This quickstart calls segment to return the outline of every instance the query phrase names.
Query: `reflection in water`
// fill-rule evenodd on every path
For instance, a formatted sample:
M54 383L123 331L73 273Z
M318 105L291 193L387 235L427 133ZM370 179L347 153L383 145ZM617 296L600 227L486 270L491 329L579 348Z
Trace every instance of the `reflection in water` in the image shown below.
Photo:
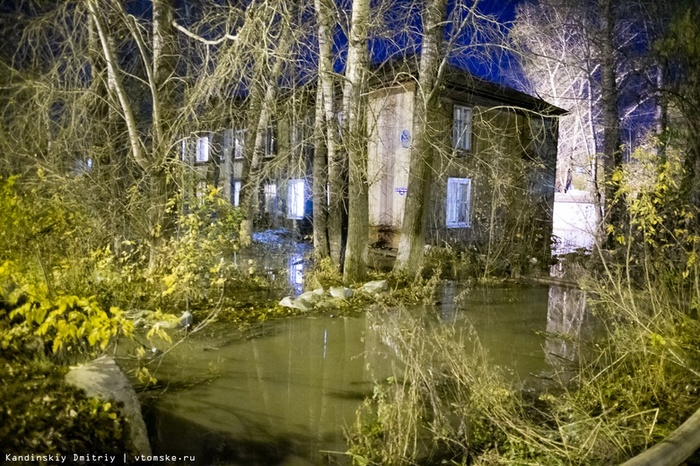
M513 372L516 378L524 379L534 374L539 374L548 368L544 358L543 349L545 340L542 334L547 322L547 287L512 287L484 288L478 287L471 289L457 286L444 291L439 313L443 321L459 326L473 326L482 345L487 351L492 362ZM449 296L453 296L452 301L448 301Z
M365 319L298 318L266 325L258 337L224 345L214 352L201 350L193 346L179 350L176 364L163 368L159 376L163 378L184 376L205 377L210 369L217 377L204 384L176 393L166 393L158 399L153 423L156 431L151 433L154 451L164 453L199 454L202 447L212 450L207 439L215 438L222 456L215 458L220 464L242 465L259 464L299 465L329 463L329 456L335 462L348 460L344 455L320 453L321 449L344 453L346 448L342 428L353 422L355 411L363 398L371 395L373 376L367 367L372 366L375 371L387 366L387 361L376 358L378 340L367 334ZM170 421L163 421L166 412L169 419L183 418L202 434L194 437L188 432L177 432ZM273 462L244 455L245 445L256 445L275 458Z
M549 293L547 323L546 329L548 336L545 346L545 350L549 364L559 372L570 373L578 359L579 349L578 341L591 331L592 323L586 311L586 299L585 292L574 288L561 286L549 286Z
M167 392L160 396L150 410L151 439L154 452L160 454L198 455L204 464L267 465L349 464L349 457L339 453L346 450L342 427L353 423L356 410L364 398L371 395L374 381L391 375L391 351L381 340L380 332L370 326L366 318L332 318L319 316L266 323L258 329L258 335L249 339L231 337L233 329L222 326L206 337L197 334L167 357L157 376L163 380L208 380L186 390ZM510 369L516 378L525 379L531 375L552 372L544 353L557 355L557 360L573 359L577 351L569 340L544 336L544 332L577 336L584 324L583 296L569 289L548 288L466 288L448 284L441 292L440 307L417 310L431 312L444 324L465 328L473 327L494 364ZM301 265L290 260L290 267Z
M438 306L440 319L443 323L450 324L454 323L457 317L456 308L455 294L457 287L454 283L450 283L443 286L441 298Z
M293 254L289 256L288 263L288 272L289 282L293 289L295 297L302 293L303 289L304 267L304 259L302 254Z

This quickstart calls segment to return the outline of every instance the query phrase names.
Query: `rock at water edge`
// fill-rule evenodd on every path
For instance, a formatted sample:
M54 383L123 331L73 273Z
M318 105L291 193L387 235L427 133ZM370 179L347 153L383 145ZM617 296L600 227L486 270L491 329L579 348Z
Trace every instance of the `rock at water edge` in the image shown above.
M112 357L103 356L88 363L72 367L66 375L66 382L85 391L88 396L97 398L121 405L121 411L130 424L130 436L133 445L141 455L150 455L151 451L145 423L142 416L140 404L136 394L127 377L116 363Z

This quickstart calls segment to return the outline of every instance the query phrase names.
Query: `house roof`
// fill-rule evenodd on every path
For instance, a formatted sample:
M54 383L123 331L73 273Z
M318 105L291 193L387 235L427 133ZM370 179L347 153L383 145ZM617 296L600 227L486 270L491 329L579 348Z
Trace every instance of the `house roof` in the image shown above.
M448 64L443 71L442 86L451 94L464 94L496 102L506 106L538 113L547 116L560 116L569 112L544 100L509 87L480 78L467 71ZM379 87L396 83L418 80L418 68L417 64L419 56L397 59L390 60L377 67L375 71L375 80L371 85Z

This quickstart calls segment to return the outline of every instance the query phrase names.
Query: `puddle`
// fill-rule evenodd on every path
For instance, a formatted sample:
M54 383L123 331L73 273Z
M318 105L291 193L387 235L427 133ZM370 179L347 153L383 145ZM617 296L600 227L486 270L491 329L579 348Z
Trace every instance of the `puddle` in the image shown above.
M354 318L302 317L263 324L254 338L232 338L236 330L219 327L214 335L196 338L177 349L176 357L165 360L158 376L165 378L190 378L207 381L188 389L164 393L147 411L153 451L158 454L195 455L199 464L245 465L295 465L350 464L349 458L342 454L346 449L342 428L354 422L355 412L365 397L371 395L373 380L391 375L389 351L365 316ZM544 336L546 331L559 333L580 332L584 325L582 298L572 291L553 287L476 288L466 293L458 286L445 286L441 296L442 305L426 311L435 312L437 321L458 327L472 325L494 364L505 367L513 376L521 379L553 370L548 361L554 353L556 361L576 358L572 342Z

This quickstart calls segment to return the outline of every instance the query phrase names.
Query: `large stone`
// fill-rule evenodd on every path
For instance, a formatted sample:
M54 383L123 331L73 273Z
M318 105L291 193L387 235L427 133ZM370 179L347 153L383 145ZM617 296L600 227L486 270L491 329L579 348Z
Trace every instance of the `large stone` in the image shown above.
M289 296L282 298L278 304L283 307L298 309L304 312L307 312L312 309L313 305L307 301L303 299L298 298L294 299Z
M363 284L360 290L364 292L372 295L383 292L388 290L387 280L378 280L376 281L371 281Z
M319 294L318 290L308 291L298 296L297 300L301 299L311 304L315 304L321 300L323 296L323 290L321 289Z
M353 295L353 290L349 288L341 286L331 286L329 290L332 297L340 299L350 299Z
M138 453L144 455L150 455L151 451L145 423L142 416L140 404L134 390L127 377L116 363L112 357L103 356L88 363L72 367L66 375L66 382L84 390L88 396L94 397L120 405L121 414L129 421L131 441Z

